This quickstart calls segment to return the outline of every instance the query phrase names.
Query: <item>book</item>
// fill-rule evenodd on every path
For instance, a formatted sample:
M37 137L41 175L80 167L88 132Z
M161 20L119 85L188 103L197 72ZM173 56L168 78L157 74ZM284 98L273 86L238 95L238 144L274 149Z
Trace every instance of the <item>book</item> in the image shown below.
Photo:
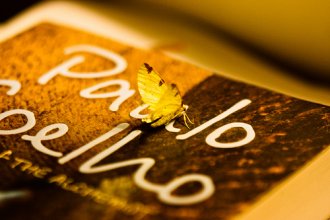
M112 39L68 22L43 17L67 10L83 17L93 25L103 25L92 12L86 18L86 11L74 5L63 3L45 3L3 29L8 33L15 28L20 29L3 38L1 45L0 118L1 172L1 216L5 219L137 219L141 218L150 219L306 219L310 218L325 219L329 216L329 121L330 110L328 106L300 99L219 75L212 71L181 60L174 55L151 49L147 50L118 40L118 32ZM181 117L165 127L153 128L141 122L144 112L137 86L137 72L142 63L148 63L160 73L165 81L177 84L183 98L183 102L189 106L187 113L195 122L190 129L185 126ZM113 25L110 34L119 29ZM135 36L126 32L123 36Z

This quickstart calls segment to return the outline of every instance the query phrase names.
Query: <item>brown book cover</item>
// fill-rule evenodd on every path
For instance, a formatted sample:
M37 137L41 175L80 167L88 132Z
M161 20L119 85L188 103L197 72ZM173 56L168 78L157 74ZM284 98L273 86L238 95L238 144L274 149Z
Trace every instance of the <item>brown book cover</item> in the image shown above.
M0 177L0 215L4 219L168 219L228 219L243 212L263 195L302 167L330 145L330 108L224 78L189 64L170 58L159 52L141 50L88 33L49 23L42 23L0 44ZM182 117L165 127L153 128L141 122L143 116L142 103L137 87L137 71L143 63L148 63L158 71L167 83L176 83L181 93L184 104L189 106L187 113L194 123L189 129L185 126Z

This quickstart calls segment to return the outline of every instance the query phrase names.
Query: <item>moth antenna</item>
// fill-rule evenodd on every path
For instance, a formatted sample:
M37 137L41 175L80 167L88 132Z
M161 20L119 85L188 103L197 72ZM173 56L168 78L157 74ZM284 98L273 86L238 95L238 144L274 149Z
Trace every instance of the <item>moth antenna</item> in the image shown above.
M188 110L189 106L184 104L183 105L184 112L183 110L182 115L183 113L185 123L188 128L189 128L187 124L186 120L187 118L190 124L194 124L194 122L190 120L190 119L186 112Z
M183 114L184 122L187 128L190 129L190 127L189 127L186 119L187 117L189 121L189 119L186 113L184 112Z
M185 114L189 122L189 123L194 124L194 122L190 120L190 119L187 114Z

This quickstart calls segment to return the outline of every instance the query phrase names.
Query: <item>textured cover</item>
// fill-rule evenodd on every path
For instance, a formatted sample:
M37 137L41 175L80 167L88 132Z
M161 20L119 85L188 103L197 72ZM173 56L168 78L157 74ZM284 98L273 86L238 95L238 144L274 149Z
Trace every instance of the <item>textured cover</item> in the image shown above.
M261 196L313 158L330 144L330 108L223 78L189 64L178 61L157 52L148 52L117 43L97 36L65 27L44 23L0 44L0 92L0 114L15 109L24 109L33 113L36 120L35 126L21 133L8 135L1 132L23 127L29 121L21 114L0 118L0 214L4 219L129 219L135 218L158 219L178 218L189 219L227 219L245 210ZM144 61L156 69L166 81L176 83L184 99L184 103L189 105L188 114L195 122L191 129L185 127L181 118L173 125L182 130L178 133L170 132L163 127L151 128L130 116L130 112L141 104L136 78L138 68ZM124 58L128 65L122 73L102 78L73 78L63 75L56 75L45 83L38 83L41 77L60 64L78 55L83 56L85 61L71 68L74 72L95 72L116 67L114 63L99 55L80 51L65 54L65 49L78 45L88 45L114 52ZM174 204L161 199L156 191L181 177L196 174L210 179L214 190L201 201L184 204ZM117 98L85 98L80 95L81 91L106 81L119 79L128 82L135 93L120 105L118 111L112 111L108 108ZM142 158L140 162L103 172L86 174L78 170L85 162L108 149L114 144L123 139L132 131L140 131L139 135L98 162L93 167ZM34 136L43 128L54 123L62 123L68 126L67 133L55 139L42 141L43 146L62 154L58 157L50 156L34 148L24 135ZM103 135L121 123L129 123L128 127L117 134L100 142L90 149L65 163L60 164L59 159ZM202 190L203 186L195 180L173 190L172 195L179 197L196 194ZM226 114L232 107L241 102L246 104L188 138L181 140L184 134L195 131L214 117ZM154 161L144 177L149 186L141 187L134 177L147 161ZM235 143L252 134L251 128L255 136L244 145L227 148L211 145L215 143ZM14 95L7 95L8 88L2 80L17 80L22 88ZM94 94L109 93L116 90L119 86L107 86L92 93ZM245 127L226 129L231 123L243 123ZM214 138L219 127L225 130L220 137Z

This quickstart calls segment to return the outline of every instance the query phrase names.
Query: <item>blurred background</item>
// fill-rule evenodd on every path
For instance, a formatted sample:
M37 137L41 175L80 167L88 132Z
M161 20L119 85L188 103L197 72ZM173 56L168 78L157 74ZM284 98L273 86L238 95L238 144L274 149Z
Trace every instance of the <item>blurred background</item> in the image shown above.
M323 79L329 82L330 78L330 1L324 0L309 1L307 0L270 0L266 1L252 0L242 0L238 1L222 0L210 0L198 1L182 0L178 1L174 0L157 1L147 0L143 0L158 7L165 7L185 16L202 25L206 25L215 32L223 35L237 44L270 61L275 62L284 68L288 68L301 75L307 76L311 79Z
M279 67L287 69L301 76L306 77L310 80L318 80L322 82L330 84L330 1L324 0L309 1L307 0L293 0L289 1L279 0L260 1L256 0L243 0L239 1L221 0L206 0L202 1L182 0L164 0L160 1L148 0L136 0L114 1L90 1L93 4L98 4L104 7L120 7L121 10L128 10L127 14L133 9L149 13L160 13L183 20L191 25L198 26L205 31L211 32L249 51L267 62L275 63ZM18 13L22 10L39 2L38 0L8 1L0 7L0 17L2 23ZM77 3L87 4L88 1L73 1Z

